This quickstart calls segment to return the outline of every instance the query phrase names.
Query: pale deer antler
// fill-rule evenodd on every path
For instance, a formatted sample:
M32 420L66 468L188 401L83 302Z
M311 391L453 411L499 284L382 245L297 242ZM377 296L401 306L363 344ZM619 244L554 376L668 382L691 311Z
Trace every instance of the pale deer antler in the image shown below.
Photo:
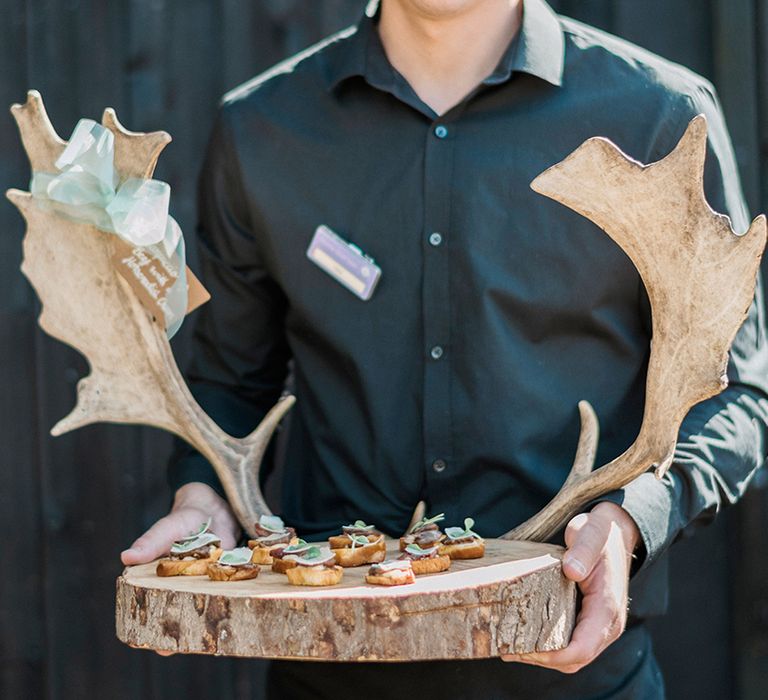
M254 523L260 515L270 512L260 490L258 476L260 463L270 438L281 419L295 401L291 395L280 400L251 434L239 440L223 432L194 401L175 363L163 324L155 321L113 266L112 252L116 237L87 224L74 222L38 205L30 193L12 188L6 194L23 215L27 223L22 270L39 295L43 308L38 322L47 333L79 350L90 363L91 373L78 383L78 400L75 409L52 429L54 436L97 421L150 424L175 433L200 451L213 465L239 522L250 535L254 535ZM30 90L26 104L11 106L33 171L55 173L54 163L67 144L58 137L48 118L39 93ZM115 168L122 182L129 177L150 178L160 153L171 137L165 132L141 133L129 132L122 127L112 109L105 110L101 123L115 134Z
M597 439L597 420L589 404L581 402L582 429L576 461L562 489L543 510L504 536L511 539L546 540L554 534L581 508L596 497L624 486L653 466L659 479L670 466L681 421L693 405L722 391L727 385L726 370L730 345L747 314L753 298L757 274L766 239L766 216L756 217L746 235L735 235L728 217L715 213L707 204L702 186L708 129L703 115L693 119L674 151L661 161L645 166L629 158L605 138L591 138L560 163L535 178L531 188L567 206L596 223L626 252L640 273L650 299L652 318L652 338L643 421L635 442L622 455L592 472Z

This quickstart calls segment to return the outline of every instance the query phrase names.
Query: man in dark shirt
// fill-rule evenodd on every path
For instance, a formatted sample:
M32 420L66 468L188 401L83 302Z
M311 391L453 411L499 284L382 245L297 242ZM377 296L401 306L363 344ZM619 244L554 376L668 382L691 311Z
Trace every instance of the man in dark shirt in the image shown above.
M714 209L729 214L738 232L749 224L729 139L712 85L687 70L587 26L556 16L539 0L414 0L371 2L362 21L228 93L222 101L200 181L198 238L203 277L213 296L197 317L190 385L203 408L231 434L248 434L278 397L293 358L296 398L285 459L281 515L305 536L325 538L344 521L364 518L392 536L404 531L417 500L456 523L471 514L481 535L498 536L539 510L561 486L571 462L579 430L576 404L586 398L595 407L603 427L597 463L605 463L632 443L640 424L650 336L650 309L639 275L622 251L587 219L530 191L529 182L593 135L606 136L639 161L653 162L670 152L693 116L704 112L710 125L705 190ZM493 660L385 667L383 680L372 680L378 665L273 664L273 691L284 697L342 697L374 682L378 698L419 691L424 697L663 697L663 689L642 619L665 610L666 548L692 524L710 519L723 503L737 500L762 462L768 409L768 369L762 303L759 292L731 353L728 390L694 408L682 426L673 467L662 481L647 473L574 519L566 531L565 575L579 582L585 599L573 641L566 650L516 659L574 675ZM240 532L210 467L198 453L181 449L169 468L175 508L122 555L126 564L151 560L210 513L229 547ZM322 224L375 260L382 277L369 299L363 300L310 260L305 251ZM627 585L631 573L632 605L627 623Z

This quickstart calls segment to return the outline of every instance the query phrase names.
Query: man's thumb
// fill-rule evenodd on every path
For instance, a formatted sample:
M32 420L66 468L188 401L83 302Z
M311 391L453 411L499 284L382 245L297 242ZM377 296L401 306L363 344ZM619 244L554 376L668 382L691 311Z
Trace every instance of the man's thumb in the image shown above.
M127 549L121 553L121 559L124 565L134 565L149 562L168 552L173 542L185 533L184 521L177 514L171 513L158 521L141 536Z
M572 519L565 530L565 538L567 549L563 559L563 571L566 577L574 581L581 582L589 576L599 561L610 530L604 526L601 519L592 514L579 514Z

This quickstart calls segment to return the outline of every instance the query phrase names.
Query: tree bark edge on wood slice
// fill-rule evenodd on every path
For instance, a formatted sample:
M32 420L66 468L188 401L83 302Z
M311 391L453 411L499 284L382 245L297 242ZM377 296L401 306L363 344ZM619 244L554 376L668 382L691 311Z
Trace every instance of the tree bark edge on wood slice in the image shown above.
M576 620L576 585L561 574L561 547L536 543L488 539L486 557L479 560L454 561L449 572L419 577L414 585L391 587L369 586L363 582L368 566L345 570L344 581L338 586L315 589L290 586L285 577L264 567L256 580L237 582L214 582L205 577L158 578L154 574L155 563L127 568L117 580L116 629L118 638L130 646L155 650L232 656L337 661L399 661L491 658L502 654L552 650L567 646ZM390 557L397 553L397 541L390 541Z

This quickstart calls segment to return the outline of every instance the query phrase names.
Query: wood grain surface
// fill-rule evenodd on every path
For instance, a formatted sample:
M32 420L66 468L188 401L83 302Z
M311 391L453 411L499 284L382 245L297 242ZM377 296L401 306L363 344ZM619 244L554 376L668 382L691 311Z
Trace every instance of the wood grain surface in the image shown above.
M318 588L290 586L286 576L263 566L257 579L238 582L216 582L204 577L157 577L154 563L126 568L117 581L116 629L118 638L131 646L179 652L234 656L359 661L368 660L414 660L493 657L502 654L561 648L567 644L575 621L576 587L561 574L560 546L504 540L486 540L486 556L478 560L453 561L448 572L418 577L414 584L389 587L367 585L364 580L368 566L346 569L340 585ZM397 552L397 541L389 541L389 557Z

